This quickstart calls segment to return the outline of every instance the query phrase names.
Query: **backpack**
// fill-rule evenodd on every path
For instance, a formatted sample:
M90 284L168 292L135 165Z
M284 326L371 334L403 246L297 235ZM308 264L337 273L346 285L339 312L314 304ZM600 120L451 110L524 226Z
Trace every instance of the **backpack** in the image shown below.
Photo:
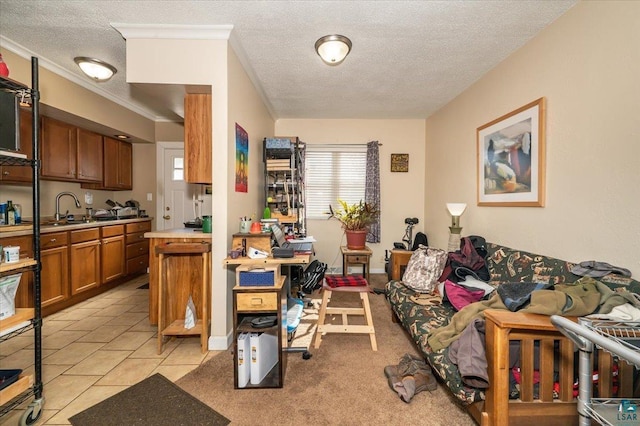
M409 288L417 292L424 293L433 293L438 283L438 279L441 275L447 259L447 253L443 250L420 245L418 249L414 251L408 263L405 271L402 277L402 283Z
M418 249L420 245L428 246L428 240L427 235L421 232L418 232L415 237L411 251L414 251Z
M325 273L327 269L328 265L317 260L313 260L307 267L304 271L300 287L301 291L306 294L310 294L317 290L321 288Z

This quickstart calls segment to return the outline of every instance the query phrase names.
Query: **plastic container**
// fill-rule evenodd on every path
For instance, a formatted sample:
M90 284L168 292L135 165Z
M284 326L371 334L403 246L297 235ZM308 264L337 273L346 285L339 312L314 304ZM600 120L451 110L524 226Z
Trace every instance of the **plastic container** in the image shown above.
M17 263L19 260L19 255L20 247L18 246L5 246L7 247L3 247L4 257L4 261L7 263Z
M205 233L212 233L212 217L209 215L205 215L202 219L202 232Z

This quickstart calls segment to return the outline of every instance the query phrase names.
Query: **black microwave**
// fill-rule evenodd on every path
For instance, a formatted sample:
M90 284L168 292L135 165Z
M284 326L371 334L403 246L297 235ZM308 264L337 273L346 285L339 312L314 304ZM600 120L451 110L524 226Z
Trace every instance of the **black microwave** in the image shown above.
M0 90L0 150L17 151L20 149L20 119L19 100L14 93Z

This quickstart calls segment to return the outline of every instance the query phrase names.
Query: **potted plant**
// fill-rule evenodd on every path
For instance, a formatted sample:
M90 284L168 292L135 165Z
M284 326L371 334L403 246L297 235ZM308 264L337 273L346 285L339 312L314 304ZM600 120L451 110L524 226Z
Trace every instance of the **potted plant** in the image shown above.
M374 206L361 200L357 203L351 204L339 199L340 207L335 210L329 205L330 213L329 219L333 218L338 220L341 223L347 238L347 248L356 250L365 248L366 240L366 236L368 232L368 226L376 222L379 212Z

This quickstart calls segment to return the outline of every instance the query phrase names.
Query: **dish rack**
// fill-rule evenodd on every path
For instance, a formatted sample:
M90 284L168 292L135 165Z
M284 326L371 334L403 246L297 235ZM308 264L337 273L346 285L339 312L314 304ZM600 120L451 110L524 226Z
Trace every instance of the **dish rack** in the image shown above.
M581 426L590 426L592 419L603 425L637 425L640 421L640 399L618 398L592 398L592 378L591 355L596 347L605 350L615 357L635 366L640 369L640 321L619 321L579 318L577 323L560 316L553 315L550 319L556 328L575 343L579 350L579 389L577 406Z

